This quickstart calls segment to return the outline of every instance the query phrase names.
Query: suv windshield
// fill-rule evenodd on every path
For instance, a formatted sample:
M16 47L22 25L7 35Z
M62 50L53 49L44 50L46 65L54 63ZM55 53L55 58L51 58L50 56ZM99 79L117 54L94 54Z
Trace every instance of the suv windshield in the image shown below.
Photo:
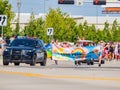
M30 47L35 47L36 43L35 40L31 39L15 39L11 44L10 46L24 46L27 47L25 46Z

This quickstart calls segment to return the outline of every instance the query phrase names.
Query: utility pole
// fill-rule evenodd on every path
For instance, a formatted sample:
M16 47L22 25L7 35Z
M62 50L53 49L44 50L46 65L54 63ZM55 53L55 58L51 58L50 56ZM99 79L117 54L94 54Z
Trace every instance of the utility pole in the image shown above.
M21 0L17 0L18 12L18 17L17 21L18 25L18 33L20 30L20 10L21 4Z
M96 28L97 30L99 25L98 24L98 5L96 5Z
M44 1L44 20L45 18L46 11L45 10L46 6L45 2L46 4L45 0Z

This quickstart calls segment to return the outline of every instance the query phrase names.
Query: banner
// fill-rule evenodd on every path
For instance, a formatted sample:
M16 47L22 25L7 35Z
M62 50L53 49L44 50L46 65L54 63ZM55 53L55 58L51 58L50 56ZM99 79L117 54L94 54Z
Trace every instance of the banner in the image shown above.
M92 46L78 47L72 47L64 48L58 45L57 46L53 45L52 46L52 59L55 60L63 60L70 61L68 60L73 61L78 60L93 59L97 59L100 55L100 46Z
M50 44L49 44L45 45L45 46L47 53L47 58L52 58L52 45Z

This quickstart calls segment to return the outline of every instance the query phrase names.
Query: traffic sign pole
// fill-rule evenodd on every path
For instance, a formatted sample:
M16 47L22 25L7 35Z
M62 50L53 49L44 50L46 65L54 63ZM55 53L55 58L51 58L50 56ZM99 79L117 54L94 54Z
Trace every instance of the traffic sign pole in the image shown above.
M1 36L4 40L4 31L3 30L4 26L7 26L7 16L5 15L0 15L0 26L2 27Z
M4 39L3 30L3 25L2 28L2 34L1 32L2 39Z
M53 28L48 28L47 31L47 35L49 35L49 42L51 42L53 35Z

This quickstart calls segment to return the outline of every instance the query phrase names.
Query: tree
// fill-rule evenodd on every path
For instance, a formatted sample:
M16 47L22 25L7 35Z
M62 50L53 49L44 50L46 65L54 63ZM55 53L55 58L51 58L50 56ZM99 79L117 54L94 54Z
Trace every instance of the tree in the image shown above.
M85 37L85 39L93 40L95 42L99 42L97 41L102 40L106 42L111 41L119 41L120 39L120 34L119 36L120 31L120 27L117 22L117 20L114 21L113 24L112 28L110 28L109 23L106 21L104 24L104 29L102 30L98 29L98 30L96 29L94 24L91 26L89 26L87 21L86 21L82 24L81 22L78 26L76 23L73 18L71 18L68 14L61 11L60 8L54 9L50 8L49 11L46 16L44 21L42 18L37 18L36 20L33 11L31 14L30 21L27 25L22 33L23 35L23 33L29 36L36 36L41 39L45 41L45 42L49 42L49 36L47 34L47 29L49 28L53 28L54 30L52 38L57 39L60 41L68 41L75 42L77 37L79 36L80 38Z
M7 25L8 26L4 27L4 36L10 36L12 33L12 28L10 27L10 23L11 21L14 17L14 11L13 13L11 4L8 3L8 0L0 0L0 15L7 15ZM1 26L0 28L0 34L1 32Z
M83 36L83 25L81 23L77 26L76 27L75 31L74 29L75 35L74 35L76 39L76 36L79 36L80 40Z
M19 35L19 31L18 31L20 27L18 21L16 24L16 28L14 30L13 34L15 35Z
M103 36L103 40L106 41L111 41L112 39L112 32L111 32L109 27L109 23L107 21L104 23Z
M112 26L112 30L117 30L118 28L118 23L116 18L113 22Z
M56 38L60 40L61 41L66 41L64 40L68 41L72 41L74 36L75 24L76 24L73 18L69 18L71 17L65 13L61 12L60 8L58 8L55 10L50 8L50 10L46 17L46 22L45 20L46 31L47 29L47 28L51 27L54 28L54 35L53 36L56 40Z
M112 27L113 40L114 41L120 41L120 28L118 24L117 20L116 18L113 22Z
M45 37L44 26L44 22L42 18L37 18L36 20L33 12L32 12L30 17L30 21L25 27L23 31L25 36L26 35L31 37L35 36L33 37L37 37L40 38L44 40L45 39L44 35Z
M35 18L34 13L32 12L30 17L30 21L25 27L24 33L29 36L31 37L35 35L34 34L36 27L37 24Z
M104 24L104 29L102 30L109 30L109 23L106 21Z

